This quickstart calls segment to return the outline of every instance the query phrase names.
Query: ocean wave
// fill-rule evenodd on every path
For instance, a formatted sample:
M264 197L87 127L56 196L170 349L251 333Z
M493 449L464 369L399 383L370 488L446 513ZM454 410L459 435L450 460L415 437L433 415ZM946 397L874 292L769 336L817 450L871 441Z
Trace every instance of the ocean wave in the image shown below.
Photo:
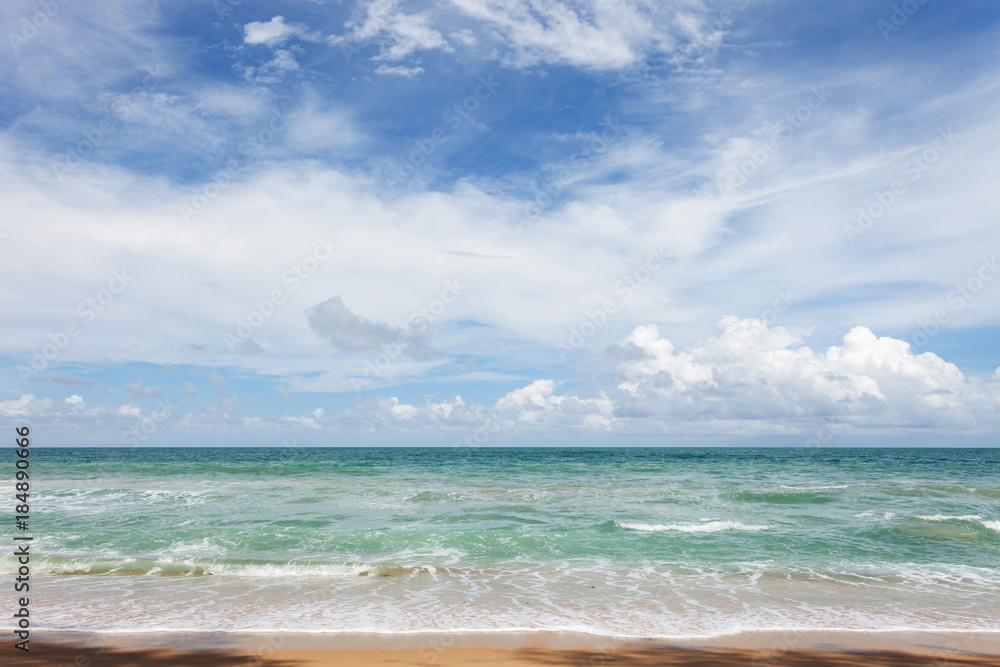
M802 490L806 491L836 489L844 489L849 488L849 485L843 484L845 485L807 486L793 486L781 485L780 488L790 490Z
M982 525L987 528L996 531L1000 532L1000 521L981 521Z
M984 518L980 515L947 515L938 514L934 515L918 515L913 518L929 521L947 521L951 520L958 521L979 521Z
M330 577L363 576L376 573L376 568L365 564L337 563L305 563L290 562L286 563L232 564L222 563L212 564L205 567L205 575L261 577L268 578L281 577Z
M34 567L39 574L73 576L85 575L170 577L175 576L210 576L266 578L287 577L292 578L311 577L395 576L420 571L431 571L435 568L403 567L388 564L376 566L363 563L283 562L241 562L185 560L175 560L171 558L150 559L123 558L119 559L69 558L41 558ZM1 557L0 570L16 571L16 565L10 557Z
M767 530L771 526L761 525L747 525L740 522L728 521L711 521L700 523L670 524L651 524L614 521L619 528L646 532L668 532L672 531L690 533L708 533L728 531L756 531Z

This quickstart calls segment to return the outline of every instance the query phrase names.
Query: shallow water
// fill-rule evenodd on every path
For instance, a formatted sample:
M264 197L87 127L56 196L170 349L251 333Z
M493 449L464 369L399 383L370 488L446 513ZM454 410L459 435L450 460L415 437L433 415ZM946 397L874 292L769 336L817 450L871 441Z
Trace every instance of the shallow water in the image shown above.
M89 630L257 630L414 632L432 630L571 629L603 634L674 637L777 628L930 629L999 630L1000 620L1000 450L930 449L186 449L33 449L33 575L32 602L37 627ZM13 558L0 557L3 572L14 572Z

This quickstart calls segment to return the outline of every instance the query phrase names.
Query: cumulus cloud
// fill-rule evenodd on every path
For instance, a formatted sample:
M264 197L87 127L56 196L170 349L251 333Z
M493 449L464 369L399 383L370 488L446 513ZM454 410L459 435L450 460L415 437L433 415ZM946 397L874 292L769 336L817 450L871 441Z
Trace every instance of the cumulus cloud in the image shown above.
M52 405L51 399L38 399L34 394L23 394L17 399L0 401L0 414L9 417L26 417L39 414Z
M844 336L843 343L818 354L803 343L801 332L780 326L771 328L762 320L727 317L720 320L721 334L680 352L654 325L639 327L610 351L618 358L618 414L650 418L665 424L680 421L691 423L729 421L791 426L814 423L824 417L855 427L951 427L973 431L996 423L995 409L1000 405L1000 385L970 382L956 366L931 353L914 354L907 342L887 337L877 337L868 329L859 325Z
M907 342L889 337L877 337L866 327L856 326L843 337L843 343L818 353L803 343L803 332L783 327L770 327L763 320L728 317L721 319L722 333L681 351L653 325L641 326L607 351L616 366L616 386L592 396L555 393L557 383L543 378L500 397L490 413L506 418L511 429L568 429L705 433L777 433L810 435L819 423L839 425L845 433L878 432L888 429L948 428L953 432L980 433L997 429L1000 410L1000 383L969 380L956 366L931 353L914 354Z
M312 430L320 430L324 427L318 421L325 415L324 410L320 409L316 409L310 415L294 416L285 416L281 418L282 424L298 428L304 428ZM253 426L261 426L265 423L259 418L254 418Z
M590 428L607 429L612 426L614 419L614 403L603 391L595 398L582 398L570 395L554 396L555 382L551 380L536 380L527 386L510 392L498 400L493 408L500 414L511 416L519 426L554 427L572 425L580 425Z

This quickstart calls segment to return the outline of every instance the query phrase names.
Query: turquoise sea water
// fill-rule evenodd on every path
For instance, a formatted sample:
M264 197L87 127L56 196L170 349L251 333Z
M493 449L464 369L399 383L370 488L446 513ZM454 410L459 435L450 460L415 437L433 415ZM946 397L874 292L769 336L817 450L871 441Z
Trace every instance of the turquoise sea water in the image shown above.
M34 560L33 611L36 627L99 630L259 630L412 632L427 630L571 629L612 635L676 637L768 628L945 629L1000 630L1000 450L934 449L186 449L37 449L32 454ZM3 573L14 572L13 558L0 557ZM11 480L3 481L5 497L13 493Z

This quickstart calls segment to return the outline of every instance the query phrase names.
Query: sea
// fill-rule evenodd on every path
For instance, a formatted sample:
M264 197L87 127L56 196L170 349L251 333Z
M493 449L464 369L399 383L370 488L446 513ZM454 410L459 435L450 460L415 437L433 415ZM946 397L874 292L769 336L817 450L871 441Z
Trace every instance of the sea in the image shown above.
M187 631L339 633L492 632L510 630L561 630L619 637L669 638L708 637L748 630L1000 630L1000 449L679 448L59 448L31 450L31 615L33 629L121 632ZM18 567L11 549L2 550L0 569L11 581ZM15 494L12 476L0 482L4 498Z

